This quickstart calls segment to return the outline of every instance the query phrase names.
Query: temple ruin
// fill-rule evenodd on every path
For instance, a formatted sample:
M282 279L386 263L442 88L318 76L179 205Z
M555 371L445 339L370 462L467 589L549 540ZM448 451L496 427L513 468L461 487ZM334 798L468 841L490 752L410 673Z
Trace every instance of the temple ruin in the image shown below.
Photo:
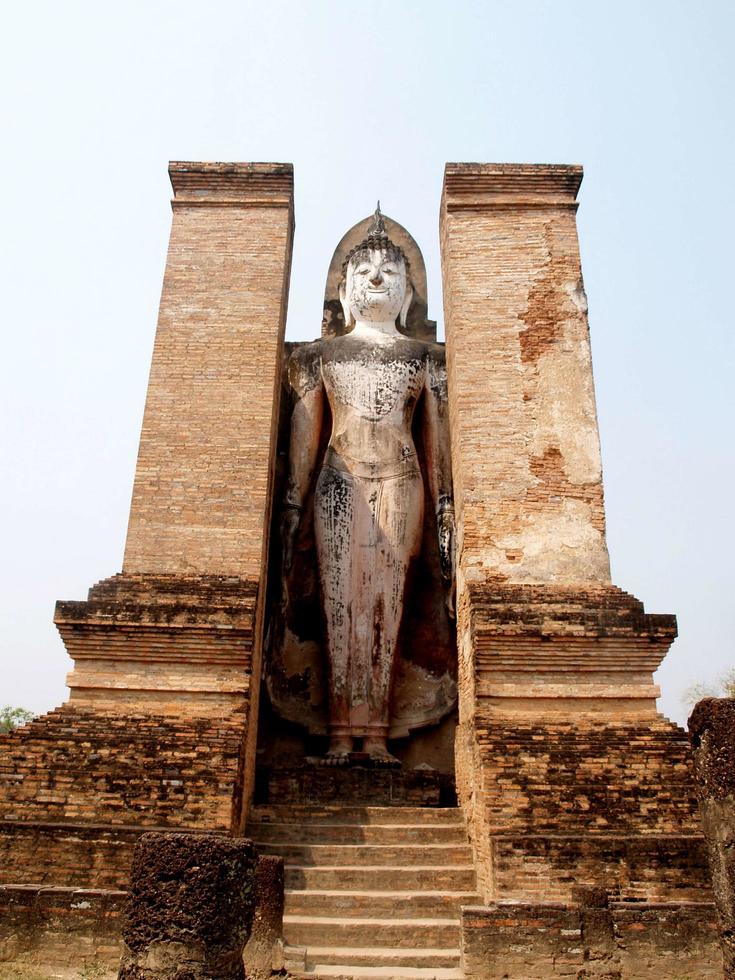
M327 271L322 327L311 343L286 343L284 335L294 229L293 169L287 164L171 163L173 218L122 571L92 586L86 601L59 601L54 620L74 664L67 703L0 740L0 963L35 966L61 978L94 961L115 977L121 953L121 921L134 845L143 833L172 831L251 838L261 855L278 855L286 862L281 964L295 976L467 978L597 977L659 980L722 976L722 962L686 733L657 712L654 673L677 634L675 616L655 614L611 583L587 312L576 227L580 166L447 164L439 221L446 344L437 342L421 250L405 227L380 211L347 229Z

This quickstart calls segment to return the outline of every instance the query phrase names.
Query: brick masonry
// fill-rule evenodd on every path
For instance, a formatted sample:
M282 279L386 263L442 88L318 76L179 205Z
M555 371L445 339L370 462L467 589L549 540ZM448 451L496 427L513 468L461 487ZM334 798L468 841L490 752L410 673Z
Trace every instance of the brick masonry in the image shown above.
M490 572L514 582L610 582L605 534L601 468L585 298L576 230L576 196L582 177L581 167L478 164L446 164L440 223L455 497L461 533L460 558L462 576L479 581Z
M0 886L0 971L4 962L13 963L9 977L47 977L52 969L55 976L79 977L84 968L96 971L92 975L116 976L120 957L120 936L127 893L118 890L104 889L83 889L29 885Z
M675 617L647 614L641 602L611 585L606 543L602 480L587 315L575 220L580 167L447 164L440 212L454 481L459 529L458 595L459 724L456 743L457 789L474 845L479 888L489 908L465 911L465 966L472 977L600 976L626 977L714 975L711 955L711 893L685 734L657 713L654 674L676 635ZM580 939L580 911L572 902L577 886L598 887L613 903L605 928L617 945L610 973L591 968ZM690 944L686 951L671 938L672 922Z
M242 754L242 720L237 717L215 722L208 718L190 719L144 713L116 715L65 705L11 735L0 737L1 752L0 839L0 882L18 884L28 882L89 887L126 887L133 842L145 828L168 828L230 832L238 816L243 775Z
M0 839L3 882L118 887L123 883L134 838L146 827L237 832L242 828L253 786L263 609L283 344L293 230L293 173L290 164L174 164L169 169L174 192L172 229L132 501L123 573L94 586L85 602L58 602L55 620L75 667L69 677L72 698L61 708L3 739L0 773Z
M466 811L475 848L481 889L486 898L551 898L568 901L574 884L604 885L613 897L650 901L711 900L686 734L657 713L651 675L675 635L674 617L646 615L640 602L612 587L587 589L495 583L467 584L460 606L460 721L456 743L458 795Z
M85 602L57 602L55 622L75 667L67 678L73 705L122 714L126 712L218 717L245 709L251 691L256 627L257 582L228 576L139 575L121 574L96 584Z
M463 909L463 966L467 980L547 980L552 977L565 977L577 980L680 980L691 977L721 980L722 962L712 918L713 906L705 903L611 903L593 907L572 903L536 902L495 902L487 907Z
M516 976L680 977L683 966L704 977L711 974L711 903L684 733L657 714L652 675L676 635L675 617L647 615L640 602L610 584L587 316L575 222L581 167L449 164L445 175L441 229L454 476L458 523L458 595L459 725L456 746L457 792L470 829L485 908L467 910L464 926L465 964L471 977L489 977L495 949L519 956ZM70 703L0 741L0 828L3 916L17 935L57 949L58 923L80 910L79 930L92 950L108 942L101 920L124 881L134 840L147 828L238 833L243 827L253 786L265 590L285 317L293 226L293 176L290 166L273 164L171 164L174 216L133 495L123 573L93 587L86 602L59 602L55 620L74 662ZM322 778L301 770L270 781L273 795L324 793ZM580 882L617 900L591 913L573 898ZM98 885L105 893L80 906L74 889Z
M258 582L265 565L274 449L293 232L293 170L290 164L172 164L169 170L174 191L173 220L136 472L124 562L125 573L233 575Z

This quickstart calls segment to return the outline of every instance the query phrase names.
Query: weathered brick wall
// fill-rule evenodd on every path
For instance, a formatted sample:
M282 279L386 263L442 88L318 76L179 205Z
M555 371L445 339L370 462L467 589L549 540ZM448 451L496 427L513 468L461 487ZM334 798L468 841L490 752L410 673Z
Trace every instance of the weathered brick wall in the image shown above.
M584 960L578 909L561 904L547 903L529 904L496 903L487 907L465 907L462 911L462 964L466 978L473 980L494 980L502 978L546 978L557 975L574 976L573 968L580 968Z
M108 715L68 704L7 735L0 736L0 772L1 778L0 819L94 822L229 829L232 821L233 789L236 782L242 739L242 719L236 716L219 721L148 715Z
M121 714L148 711L154 714L222 717L239 710L250 697L253 660L257 586L248 580L222 576L184 576L116 575L93 586L86 602L57 602L55 621L75 668L67 679L75 705Z
M125 572L165 574L224 574L259 580L265 566L281 362L293 233L293 168L285 164L195 164L170 164L174 214L135 480L124 562Z
M122 949L122 936L130 882L131 842L125 878L121 886L110 884L95 888L0 884L0 976L9 978L24 977L35 980L52 976L80 977L86 968L89 975L117 978ZM279 858L267 857L258 859L253 930L244 954L248 967L247 976L270 976L274 953L282 944L283 890L283 861Z
M254 775L263 610L283 342L293 229L293 173L290 164L171 164L174 216L137 467L123 574L94 586L86 602L59 602L55 620L74 663L71 703L2 741L0 760L0 820L4 820L5 874L9 881L98 882L116 878L118 862L107 868L104 859L129 847L129 839L104 830L94 837L90 824L237 830L246 819ZM29 825L14 834L11 823ZM73 838L77 826L84 841Z
M712 905L708 903L651 903L638 905L614 904L611 908L616 946L619 951L621 977L639 980L682 980L689 977L705 980L719 980L722 976L722 955L717 943L717 932Z
M683 901L710 902L712 897L703 839L691 834L621 834L579 831L575 833L546 834L486 835L492 879L492 893L495 897L523 901L545 900L567 902L572 898L575 887L582 885L603 887L612 898L624 901L641 901L656 902Z
M610 581L606 546L600 456L586 309L576 230L576 194L583 174L580 167L540 165L446 164L441 212L441 235L453 467L458 519L461 527L460 571L468 580L496 573L511 581L573 583Z
M447 164L441 210L441 237L454 481L458 523L458 609L459 727L457 733L457 788L474 845L480 889L486 897L568 897L575 880L603 885L616 894L639 898L709 896L694 808L689 756L682 732L657 713L654 674L676 634L675 617L647 615L640 602L611 585L606 544L601 465L587 318L575 219L582 168L540 165Z
M462 643L460 661L460 719L471 716L475 709L509 718L574 720L575 724L611 719L615 723L657 723L656 697L661 693L652 678L677 633L674 616L647 614L639 600L612 586L581 589L547 585L511 585L496 578L481 582L466 582L462 591L459 620Z
M134 845L142 831L141 827L106 824L85 825L69 822L48 823L34 821L0 820L0 884L17 884L23 881L31 881L40 885L80 888L119 889L127 888Z
M80 976L85 967L96 976L116 977L120 958L120 938L126 893L114 890L55 888L27 885L0 887L0 973L6 963L12 977Z
M696 977L718 980L722 975L722 962L712 921L713 907L707 903L628 904L614 903L609 907L587 908L574 904L546 902L498 902L486 907L462 909L462 947L465 976L470 980L545 980L552 977L566 977L581 980L679 980Z
M244 822L253 784L268 555L284 336L293 238L293 167L289 164L171 163L169 171L174 192L173 219L133 492L123 570L127 574L230 576L249 584L255 597L250 646L248 713L254 724L244 728L246 766L241 817ZM224 710L232 707L231 687L238 684L236 671L222 671L219 702ZM213 682L213 670L190 680L195 690ZM178 665L191 673L191 660L184 655Z
M695 794L690 772L688 744L682 730L662 719L658 724L643 727L626 724L580 724L572 720L563 723L529 724L522 720L499 720L479 714L475 722L483 773L483 795L490 832L554 833L601 832L656 834L689 832L699 834Z
M67 705L0 739L0 837L2 882L46 882L59 885L80 884L92 887L119 883L132 841L125 831L155 827L229 831L239 818L243 782L242 735L245 719L241 713L220 719L140 714L114 715Z
M698 823L688 751L682 731L662 719L656 726L528 722L496 718L478 713L471 722L462 723L457 735L458 794L466 812L477 863L480 889L486 897L519 899L536 897L568 900L575 883L603 884L622 898L653 901L694 899L709 901L711 896L704 844Z
M657 713L652 675L676 633L674 617L649 615L638 601L613 587L576 589L536 585L512 585L496 580L465 585L459 609L461 643L459 649L460 724L457 735L457 787L474 845L481 891L487 898L568 898L574 881L603 884L623 896L651 900L710 896L697 817L689 748L683 732Z

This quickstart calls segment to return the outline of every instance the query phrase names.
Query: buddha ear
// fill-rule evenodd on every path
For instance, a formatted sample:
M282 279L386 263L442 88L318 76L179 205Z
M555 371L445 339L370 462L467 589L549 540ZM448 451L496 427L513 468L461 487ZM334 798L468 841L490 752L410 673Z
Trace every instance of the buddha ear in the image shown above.
M353 322L351 311L346 296L346 284L344 280L340 283L339 290L339 298L343 313L345 325L348 328L352 326Z
M407 322L407 315L414 295L412 285L407 281L405 298L400 312L399 319L400 326L405 329Z

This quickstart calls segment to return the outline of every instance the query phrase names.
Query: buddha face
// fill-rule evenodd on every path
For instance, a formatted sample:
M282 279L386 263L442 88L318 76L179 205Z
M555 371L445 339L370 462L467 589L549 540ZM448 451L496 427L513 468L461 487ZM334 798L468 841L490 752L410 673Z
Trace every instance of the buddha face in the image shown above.
M394 322L400 315L403 320L412 296L412 291L407 279L406 266L403 258L391 250L366 250L355 255L348 265L345 284L339 289L347 324L351 321Z

